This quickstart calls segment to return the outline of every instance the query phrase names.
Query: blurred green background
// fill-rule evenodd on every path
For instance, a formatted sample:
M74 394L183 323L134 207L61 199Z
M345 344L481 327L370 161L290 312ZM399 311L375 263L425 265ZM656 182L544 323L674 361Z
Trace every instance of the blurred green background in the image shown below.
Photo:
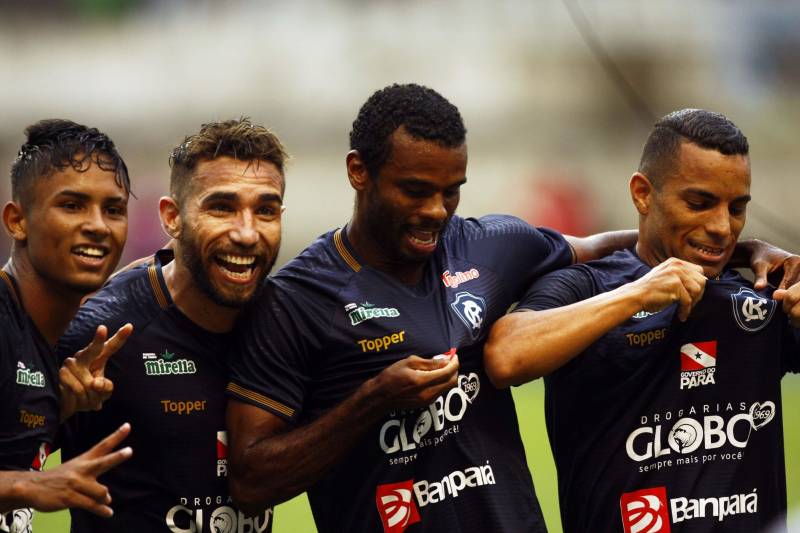
M561 531L555 470L544 425L543 402L543 383L539 380L513 390L525 445L537 493L550 533L556 533ZM800 416L800 375L790 375L783 379L783 410L789 507L800 511ZM273 533L303 533L316 531L305 494L277 507ZM53 513L40 513L36 515L34 531L41 533L67 533L69 529L69 517L67 512ZM50 467L58 463L55 456L48 461Z

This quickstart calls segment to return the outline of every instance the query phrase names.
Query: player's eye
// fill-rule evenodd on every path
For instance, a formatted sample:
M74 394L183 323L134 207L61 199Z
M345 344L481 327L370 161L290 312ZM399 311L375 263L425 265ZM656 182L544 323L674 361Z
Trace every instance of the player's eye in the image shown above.
M218 214L227 214L233 212L234 210L230 205L223 203L213 203L208 206L208 210L213 213Z
M79 210L80 210L81 206L76 202L72 201L67 201L69 202L63 202L60 207L66 211L71 212L75 212Z
M125 207L121 206L108 206L106 209L106 213L111 216L116 217L125 215L127 211Z

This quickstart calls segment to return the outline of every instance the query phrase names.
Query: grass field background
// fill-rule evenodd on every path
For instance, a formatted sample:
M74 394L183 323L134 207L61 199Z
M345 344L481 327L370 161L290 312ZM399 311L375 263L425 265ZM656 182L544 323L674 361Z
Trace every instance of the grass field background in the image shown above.
M557 498L556 475L544 424L543 407L543 382L539 381L515 389L514 394L527 453L529 466L533 474L536 489L550 533L561 532ZM800 506L800 375L789 375L783 381L783 419L785 431L785 444L789 507L797 511ZM316 531L305 494L277 507L273 533L303 533ZM67 533L69 529L69 517L67 512L37 514L34 524L35 533ZM50 468L56 464L58 456L54 456L49 462Z

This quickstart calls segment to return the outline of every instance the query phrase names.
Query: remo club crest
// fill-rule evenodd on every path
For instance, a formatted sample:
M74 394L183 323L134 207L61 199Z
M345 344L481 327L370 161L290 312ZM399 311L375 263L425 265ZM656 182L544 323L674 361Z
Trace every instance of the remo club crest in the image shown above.
M775 300L762 297L749 288L740 288L736 294L730 294L731 298L734 318L738 326L742 329L749 332L755 332L764 328L770 321L774 313L777 303Z

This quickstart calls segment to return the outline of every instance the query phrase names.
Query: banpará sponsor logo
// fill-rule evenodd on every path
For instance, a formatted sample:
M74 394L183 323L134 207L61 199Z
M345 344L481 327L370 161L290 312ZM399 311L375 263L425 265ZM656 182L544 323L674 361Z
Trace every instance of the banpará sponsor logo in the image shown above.
M628 333L624 335L627 340L630 347L644 347L662 340L666 338L667 328L656 329L637 333Z
M31 429L34 429L38 427L43 427L46 419L44 415L32 412L22 409L19 410L20 415L19 422Z
M230 496L213 496L189 498L181 498L179 504L175 505L168 510L165 517L165 522L171 533L262 533L268 530L273 514L273 509L267 509L257 516L253 517L247 517L232 506L232 501Z
M146 375L151 376L176 375L195 374L197 370L196 363L192 360L183 358L179 359L175 359L176 355L168 350L165 350L159 357L153 352L142 353Z
M747 493L742 493L725 496L700 497L696 498L680 496L669 499L669 515L666 515L667 489L662 486L622 494L620 504L622 513L623 529L625 533L671 533L670 524L675 525L688 520L705 519L713 518L722 523L726 518L737 515L758 513L758 496L756 487Z
M642 426L630 432L625 444L626 453L631 460L639 462L665 457L675 453L685 456L699 451L701 456L679 457L673 462L671 458L658 461L650 465L638 467L642 471L719 460L741 460L742 454L735 449L745 450L753 433L768 424L776 414L775 402L770 401L752 403L748 406L746 402L721 404L703 404L700 409L692 408L640 417ZM665 434L663 422L670 428ZM712 454L710 450L720 450Z
M189 415L195 412L202 412L206 410L207 400L167 400L159 400L165 414Z
M460 285L469 281L479 278L480 274L476 268L472 268L465 272L458 271L451 275L449 270L444 271L441 276L442 281L445 287L456 289Z
M405 330L370 339L365 339L357 340L356 342L361 348L363 352L379 352L383 350L387 350L390 346L404 342L405 342Z
M395 318L401 315L396 308L385 307L381 309L368 302L360 304L352 303L347 304L344 308L351 322L351 325L355 326L365 321L377 318Z
M379 444L384 453L389 454L412 451L429 446L436 446L449 436L459 432L458 424L463 418L468 408L476 399L480 391L480 377L475 373L458 375L458 385L435 399L428 407L421 409L404 410L391 413L379 430ZM404 458L397 458L390 460L390 464L405 464L414 459L415 455Z
M376 488L376 505L383 524L385 533L402 533L409 525L420 522L419 508L438 503L448 498L457 498L461 492L473 488L496 484L494 474L488 460L485 465L468 467L463 470L456 470L446 475L440 480L408 480L403 482L380 485Z
M27 368L23 362L19 361L18 360L16 374L16 383L24 386L40 388L44 388L46 384L44 373L40 371L36 371L33 369Z

